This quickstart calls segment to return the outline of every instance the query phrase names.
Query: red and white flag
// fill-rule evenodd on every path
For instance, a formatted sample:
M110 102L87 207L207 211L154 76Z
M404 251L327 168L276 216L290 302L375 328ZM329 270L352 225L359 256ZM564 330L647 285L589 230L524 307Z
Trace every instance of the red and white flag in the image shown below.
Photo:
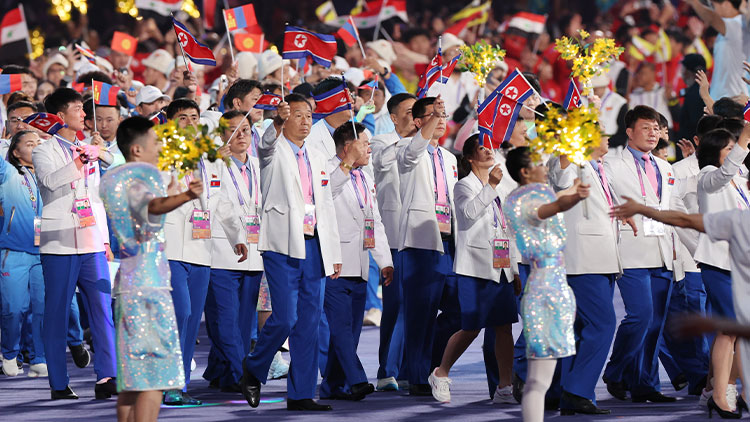
M0 22L0 45L3 45L29 38L29 34L22 8L21 6L11 10L5 14Z
M546 16L525 12L519 12L512 17L508 25L510 27L519 29L527 33L534 34L540 34L544 32L546 21Z
M145 10L150 10L159 14L163 16L168 16L172 13L180 10L182 6L183 0L136 0L135 5L138 9Z
M359 28L369 28L376 27L378 22L387 20L394 17L399 17L403 22L408 22L408 17L406 9L406 0L373 0L366 3L362 12L351 16L355 24Z

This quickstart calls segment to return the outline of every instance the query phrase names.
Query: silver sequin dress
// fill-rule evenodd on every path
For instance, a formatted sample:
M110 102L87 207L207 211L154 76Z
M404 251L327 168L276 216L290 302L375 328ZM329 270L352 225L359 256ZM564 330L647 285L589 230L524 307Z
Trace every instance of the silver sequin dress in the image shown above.
M538 217L539 206L556 201L556 195L547 184L530 184L519 187L510 193L506 201L508 207L511 211L508 216L510 228L524 261L529 263L531 270L525 288L521 306L526 342L526 354L528 359L561 358L575 354L574 324L576 307L574 294L567 283L563 254L566 238L566 231L562 215L558 214L550 218L543 220Z
M102 177L100 191L110 222L110 226L119 241L121 256L121 265L116 277L114 287L117 366L117 391L136 391L178 389L185 385L181 351L174 309L170 291L170 271L164 250L164 216L148 215L148 204L153 198L166 195L160 173L153 165L142 163L129 163L111 170Z

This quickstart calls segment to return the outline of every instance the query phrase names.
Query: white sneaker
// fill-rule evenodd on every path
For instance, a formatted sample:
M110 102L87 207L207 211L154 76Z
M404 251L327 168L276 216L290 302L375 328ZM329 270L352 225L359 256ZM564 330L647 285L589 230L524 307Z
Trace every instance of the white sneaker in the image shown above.
M502 388L498 386L493 397L492 402L496 404L515 404L517 403L512 393L512 387L513 386L509 385Z
M375 308L370 308L372 309L368 310L364 318L363 324L366 326L373 326L380 327L382 313L379 309Z
M379 391L399 391L399 385L394 377L388 377L383 379L378 379L376 390Z
M19 369L17 363L17 359L4 359L2 363L3 372L7 376L13 377L19 375Z
M702 406L707 406L707 403L708 399L712 397L712 395L713 391L708 391L704 388L701 393L701 395L699 401L699 405Z
M451 379L448 377L439 377L435 375L436 368L430 375L428 378L428 381L432 389L432 394L435 399L440 402L445 403L449 403L451 399L450 390Z
M30 365L30 369L28 375L30 377L47 377L48 375L48 371L46 363L41 363L37 364L34 364Z
M289 369L289 363L283 357L281 353L277 351L275 355L271 365L269 369L268 379L279 379L287 376Z
M191 359L191 371L195 371L197 367L197 365L194 359Z
M734 412L737 410L737 389L735 384L727 384L726 396L727 402L731 411Z

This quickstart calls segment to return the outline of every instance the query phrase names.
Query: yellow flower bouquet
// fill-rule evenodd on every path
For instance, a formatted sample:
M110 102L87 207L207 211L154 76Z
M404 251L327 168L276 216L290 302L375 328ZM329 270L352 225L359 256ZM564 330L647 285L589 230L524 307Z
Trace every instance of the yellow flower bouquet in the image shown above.
M590 34L583 30L579 30L579 34L580 38L571 38L564 36L555 41L555 50L560 53L562 59L573 61L571 77L573 78L578 77L584 88L582 95L589 95L591 88L591 79L602 72L613 60L617 59L624 50L622 47L617 47L614 40L609 38L598 38L592 42L586 43L585 41L589 38Z
M462 70L471 72L480 87L484 87L486 83L486 78L498 62L503 60L506 52L497 46L491 46L486 41L482 40L472 45L465 45L460 47L462 57L460 62Z

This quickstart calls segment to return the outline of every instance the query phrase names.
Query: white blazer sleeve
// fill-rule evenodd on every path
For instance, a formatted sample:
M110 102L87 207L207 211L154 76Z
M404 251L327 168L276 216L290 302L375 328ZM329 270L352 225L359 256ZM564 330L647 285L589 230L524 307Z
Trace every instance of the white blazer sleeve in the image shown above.
M275 150L276 144L281 135L277 136L275 126L271 123L264 133L257 147L259 162L261 169L271 164Z
M421 134L421 130L415 134L405 147L400 149L397 154L397 159L400 172L405 173L411 171L418 163L420 156L426 149L429 144L429 140L424 139Z
M332 198L336 200L343 190L346 185L346 183L350 180L350 176L343 171L339 165L334 166L332 162L330 167L329 165L329 169L331 188Z
M475 196L471 198L471 190L467 188L465 184L457 185L454 189L454 201L458 212L462 214L467 220L473 221L478 219L486 209L498 195L497 191L488 184L484 185L481 191Z
M556 156L552 156L548 162L547 165L549 172L549 179L554 190L557 192L570 188L574 183L576 177L577 177L575 165L571 163L563 170L560 163L560 158Z
M237 209L234 207L232 202L227 199L225 190L221 189L218 193L218 205L216 210L215 210L217 218L223 229L232 247L238 244L245 244L246 239L245 230L241 223L242 219L237 214Z
M54 191L58 189L82 178L81 172L77 169L76 164L72 161L58 168L53 156L54 152L47 148L35 148L32 154L32 159L38 180L40 184L51 191Z
M720 190L730 182L732 178L736 175L744 159L748 155L748 150L743 148L739 145L735 145L728 155L725 159L721 167L714 169L699 176L698 185L698 189L710 193L714 193Z

